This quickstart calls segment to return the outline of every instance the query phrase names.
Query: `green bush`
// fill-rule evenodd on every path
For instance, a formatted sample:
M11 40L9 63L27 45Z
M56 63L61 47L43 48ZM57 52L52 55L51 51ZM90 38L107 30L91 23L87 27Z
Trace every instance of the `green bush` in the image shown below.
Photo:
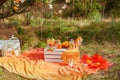
M101 43L107 41L107 42L118 43L120 39L119 35L120 37L120 23L118 22L111 23L108 25L104 23L98 22L100 23L93 23L89 26L83 27L77 30L78 34L79 34L83 37L84 41L85 42L89 42L87 43L91 42L95 42L94 41Z
M110 34L108 35L112 37L109 37L112 39L110 40L116 41L114 42L119 41L120 41L120 36L119 38L120 34L120 22L115 22L111 24L109 28L108 26L108 32L112 34Z
M103 43L105 41L114 43L118 43L120 40L120 22L116 22L114 21L111 23L110 21L109 24L107 24L104 22L98 20L98 22L91 21L88 26L87 24L86 26L87 22L86 21L83 25L83 21L74 20L70 19L64 19L60 18L54 19L44 19L36 18L32 17L36 20L33 22L37 23L34 25L39 27L31 27L31 25L29 26L25 26L25 29L24 26L20 26L17 28L18 32L17 37L20 39L21 43L21 44L23 48L24 49L28 47L40 47L44 46L45 40L50 37L52 37L56 39L61 39L61 41L70 40L71 38L74 39L79 36L80 36L84 39L84 43L91 43L95 41L96 42ZM34 37L37 41L38 40L40 39L44 42L39 42L38 45L36 40L34 45L34 39L33 41ZM82 25L79 24L82 22ZM41 27L40 24L43 24ZM35 38L35 36L38 38L38 39ZM32 35L33 34L35 35Z
M116 16L120 16L120 0L106 0L105 11L105 12L109 14L109 16L113 16L111 15ZM111 4L112 4L112 5L111 6Z
M102 9L101 5L99 3L95 2L92 3L92 6L89 1L82 1L84 2L80 1L77 1L75 0L74 3L71 4L68 8L63 11L63 17L77 17L75 18L80 17L89 17L89 16L93 19L95 20L101 18L101 13L100 12Z
M25 17L24 22L26 25L30 25L31 23L31 17L32 17L31 13L27 13L23 16Z
M18 27L17 30L19 35L24 35L25 34L25 30L21 27Z
M81 2L74 2L74 5L70 5L68 8L63 11L63 17L77 17L75 18L80 17L84 17L88 15L89 11L89 6L86 2L85 4Z
M89 15L90 19L91 19L96 22L99 22L101 19L102 18L100 12L97 10L93 10Z
M107 24L103 22L99 21L101 20L95 20L98 22L92 21L93 22L89 25L83 26L82 27L79 25L77 25L79 24L73 25L77 22L75 21L68 20L69 24L68 24L66 20L66 24L62 24L65 22L64 21L63 19L58 19L60 20L50 20L50 22L46 20L45 19L45 24L44 22L42 33L41 30L37 30L36 32L39 38L40 36L41 38L41 34L44 40L45 39L49 37L53 37L57 39L58 38L62 40L62 41L66 40L70 40L71 38L75 39L78 36L82 36L84 40L85 43L93 42L94 41L99 42L101 43L105 41L112 42L119 42L120 38L119 39L120 33L120 25L119 27L120 23L118 22L114 22L114 21L111 23ZM97 16L96 18L98 18Z
M47 46L46 41L40 41L37 43L38 44L33 47L35 48L45 48Z
M9 26L15 26L16 28L20 26L21 24L21 22L19 20L10 18L9 20L8 18L9 23L6 24Z

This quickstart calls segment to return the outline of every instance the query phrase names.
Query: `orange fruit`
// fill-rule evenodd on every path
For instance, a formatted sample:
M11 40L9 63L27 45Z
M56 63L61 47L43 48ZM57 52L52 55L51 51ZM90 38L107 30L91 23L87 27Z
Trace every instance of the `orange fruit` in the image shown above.
M64 41L62 44L63 49L64 48L68 48L69 46L69 42L68 41Z
M69 46L70 45L68 41L66 42L65 43L65 47L68 48Z
M65 43L65 47L68 48L69 47L69 43Z
M62 48L62 45L60 44L58 44L57 48L60 49Z
M65 42L63 42L62 45L63 49L65 46Z

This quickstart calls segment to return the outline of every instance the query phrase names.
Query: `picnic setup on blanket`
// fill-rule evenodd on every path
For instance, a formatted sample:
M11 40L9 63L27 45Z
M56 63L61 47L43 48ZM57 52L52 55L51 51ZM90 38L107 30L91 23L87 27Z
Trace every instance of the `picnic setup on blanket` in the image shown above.
M81 46L81 42L84 40L80 37L77 37L74 41L74 39L69 40L71 41L65 41L61 43L61 41L60 40L56 40L52 38L48 38L47 41L48 46L44 49L45 48L38 48L25 51L24 51L20 54L15 54L14 50L10 53L4 51L3 55L4 56L0 57L0 66L1 66L10 72L17 74L26 78L34 79L39 80L79 80L84 76L86 76L90 74L94 74L98 72L100 70L107 70L110 65L109 61L97 53L91 56L86 55L88 54L81 55L79 49L80 44Z

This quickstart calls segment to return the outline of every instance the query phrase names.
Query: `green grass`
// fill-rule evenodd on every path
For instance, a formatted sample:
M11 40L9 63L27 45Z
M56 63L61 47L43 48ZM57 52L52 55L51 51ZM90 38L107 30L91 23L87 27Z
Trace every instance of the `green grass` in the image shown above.
M100 80L119 80L120 78L120 74L119 76L120 70L119 66L120 68L120 61L119 63L120 57L120 53L119 55L120 48L119 50L120 46L119 44L116 45L105 42L104 45L103 45L96 43L89 43L91 44L81 46L80 50L82 55L84 53L85 53L89 55L93 55L94 53L98 53L107 59L108 59L109 62L113 63L113 66L109 67L108 70L104 70L100 71L96 74L93 74L88 76L82 79L85 80L97 80L95 79Z
M69 18L68 19L58 18L59 17L55 18L47 19L39 17L34 17L34 15L30 15L27 20L27 21L26 20L27 17L22 15L21 14L21 18L18 18L16 19L17 16L16 15L14 20L14 16L10 18L9 17L7 21L6 19L6 22L8 25L16 27L18 34L16 36L21 40L21 44L23 47L26 43L30 42L28 41L35 38L38 39L36 42L34 42L35 40L31 40L33 41L33 43L39 43L39 40L46 41L45 39L49 37L53 37L57 39L58 38L62 40L62 41L66 40L70 40L71 38L75 39L78 36L82 36L82 39L83 37L85 43L90 43L95 41L101 43L101 44L105 41L112 43L116 43L115 44L120 42L120 20L116 21L115 19L102 20L98 22L95 22L91 20L86 19L82 20L82 19L80 20ZM26 23L24 23L28 21L29 23L30 24L26 24ZM33 47L37 45L37 44L33 46ZM30 14L25 13L28 15ZM28 38L30 37L31 39Z

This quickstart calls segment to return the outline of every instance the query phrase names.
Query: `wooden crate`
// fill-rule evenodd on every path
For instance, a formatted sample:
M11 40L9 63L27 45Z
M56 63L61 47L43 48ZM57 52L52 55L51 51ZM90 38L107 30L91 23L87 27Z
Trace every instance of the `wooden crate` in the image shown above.
M62 62L63 60L61 58L61 54L67 49L55 49L52 51L48 51L47 49L49 48L45 48L44 51L44 60L47 62Z

